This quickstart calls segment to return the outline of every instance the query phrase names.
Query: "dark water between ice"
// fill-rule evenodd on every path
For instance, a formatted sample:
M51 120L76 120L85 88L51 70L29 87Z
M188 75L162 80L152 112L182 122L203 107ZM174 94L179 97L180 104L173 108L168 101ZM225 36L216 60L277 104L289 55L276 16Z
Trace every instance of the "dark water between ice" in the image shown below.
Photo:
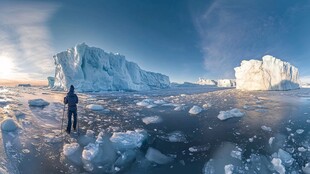
M120 131L133 130L139 128L145 129L149 135L147 142L139 151L141 157L120 173L148 173L152 174L175 173L202 173L205 163L212 159L228 157L220 162L230 163L230 155L225 148L228 142L242 149L242 159L240 163L247 164L251 154L263 155L270 163L270 156L280 148L288 151L293 148L292 156L296 160L293 165L288 168L293 171L301 172L301 167L310 160L309 152L300 153L296 150L309 138L310 125L307 121L310 117L310 90L304 89L298 91L244 92L231 89L215 91L217 89L192 89L188 89L142 93L118 93L84 94L80 96L79 112L80 134L85 134L86 130L94 130L96 135L103 130L109 130L113 127L117 127ZM42 138L46 129L59 130L62 111L61 99L63 94L52 93L48 95L21 94L12 98L16 98L27 107L26 103L29 98L44 98L49 101L55 101L45 108L30 108L31 114L37 116L35 120L25 117L31 121L50 123L51 127L46 126L42 128L39 124L24 124L24 128L20 139L16 138L11 142L15 148L9 156L16 163L20 173L81 173L86 172L79 158L74 163L61 154L63 144L58 142L51 143ZM174 156L174 162L164 165L156 165L150 162L140 161L145 153L148 147L152 147L167 155ZM145 98L162 99L171 103L185 104L185 110L176 112L172 106L158 106L151 108L140 107L135 104ZM240 118L233 118L223 121L217 118L219 112L229 110L233 108L239 108L246 115ZM172 142L166 141L162 137L174 131L182 131L185 135L188 142ZM207 102L213 105L197 115L189 115L188 110L194 105L201 106ZM86 110L84 106L90 103L96 103L108 108L110 112L98 112ZM141 119L148 116L159 116L163 119L161 123L145 125ZM190 152L189 148L194 146L207 147L207 150L199 152ZM258 173L271 173L267 166L261 166L259 170L252 169ZM96 167L91 173L103 173L104 171ZM272 147L268 142L270 137L276 137ZM3 141L7 142L11 135L3 134ZM263 125L270 127L272 132L262 130ZM303 133L298 135L295 131L303 128ZM70 137L66 136L64 142L71 142ZM28 149L31 153L22 153L22 149ZM219 172L224 174L224 168ZM244 173L252 173L245 170ZM92 123L88 124L91 119Z

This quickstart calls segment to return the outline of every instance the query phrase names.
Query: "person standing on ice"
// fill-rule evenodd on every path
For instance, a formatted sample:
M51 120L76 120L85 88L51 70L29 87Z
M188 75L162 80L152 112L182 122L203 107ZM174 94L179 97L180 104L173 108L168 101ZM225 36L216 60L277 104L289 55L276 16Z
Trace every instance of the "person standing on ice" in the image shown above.
M68 104L68 112L67 110L68 122L66 131L69 135L71 131L72 119L72 113L73 115L74 120L73 123L73 129L76 130L77 122L77 110L78 98L76 94L74 92L74 87L72 84L69 91L64 99L64 104Z

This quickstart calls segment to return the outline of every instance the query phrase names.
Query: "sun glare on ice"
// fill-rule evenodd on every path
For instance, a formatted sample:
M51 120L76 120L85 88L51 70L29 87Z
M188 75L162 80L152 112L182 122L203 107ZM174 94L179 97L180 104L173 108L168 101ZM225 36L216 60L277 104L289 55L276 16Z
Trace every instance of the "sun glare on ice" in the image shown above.
M13 71L14 64L13 64L12 60L9 60L11 59L3 56L0 56L0 80L1 78L3 79L7 79L11 78Z

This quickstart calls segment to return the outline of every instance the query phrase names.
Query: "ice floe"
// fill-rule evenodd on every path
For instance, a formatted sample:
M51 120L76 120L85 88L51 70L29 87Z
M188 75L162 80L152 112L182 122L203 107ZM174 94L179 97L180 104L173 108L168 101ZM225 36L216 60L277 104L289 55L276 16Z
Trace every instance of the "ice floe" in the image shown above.
M86 108L94 111L99 111L104 110L104 107L100 105L96 104L90 104L86 106Z
M150 117L146 117L142 118L143 123L147 124L145 125L159 123L162 121L162 118L158 116L152 116Z
M69 144L65 144L63 147L63 152L65 156L69 156L73 154L73 153L77 151L80 146L78 143L71 143Z
M43 107L49 105L49 102L46 101L42 99L32 99L34 100L29 100L28 102L29 106L39 107Z
M163 154L158 150L154 148L150 147L149 147L147 151L145 156L149 161L154 162L158 164L165 164L169 163L173 161L173 158L165 155Z
M4 119L1 123L1 127L2 131L10 132L14 131L19 127L17 123L11 118L6 118L8 119Z
M239 109L235 108L234 109L226 111L220 111L219 115L217 117L218 119L223 120L224 120L235 117L240 117L244 116L244 112L243 114Z
M189 111L189 113L194 115L199 114L202 110L202 108L198 106L194 105Z
M99 150L99 146L98 144L90 143L86 146L85 146L83 151L82 154L83 159L86 160L90 161L91 160L96 156Z
M116 149L121 150L128 149L137 148L141 147L142 143L146 140L147 136L146 132L143 130L136 130L134 131L118 132L114 132L112 136L110 137L110 141L112 142Z
M262 128L261 129L265 131L271 132L273 130L271 128L264 125L260 127Z
M273 165L275 170L280 174L285 174L286 171L284 166L282 164L282 160L279 158L273 158L271 162Z

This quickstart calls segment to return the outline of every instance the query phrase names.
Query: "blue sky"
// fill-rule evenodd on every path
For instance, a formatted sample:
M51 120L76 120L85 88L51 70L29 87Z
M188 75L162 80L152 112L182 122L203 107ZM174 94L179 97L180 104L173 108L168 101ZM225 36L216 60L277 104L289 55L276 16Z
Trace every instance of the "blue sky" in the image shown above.
M8 1L0 0L0 60L2 64L0 68L0 78L22 79L26 78L35 79L44 79L48 76L53 75L54 68L52 55L65 50L79 43L84 42L91 46L99 47L108 52L113 52L125 55L128 60L138 63L142 69L162 73L170 76L171 81L181 82L186 81L196 81L200 76L213 79L220 78L234 78L234 72L233 68L240 65L241 60L248 59L259 59L266 53L282 59L291 63L299 68L301 77L310 77L310 48L310 6L310 2L305 0L292 1L278 0L227 0L205 1L197 0L193 1L187 0L95 0L87 1L83 0L51 1Z

